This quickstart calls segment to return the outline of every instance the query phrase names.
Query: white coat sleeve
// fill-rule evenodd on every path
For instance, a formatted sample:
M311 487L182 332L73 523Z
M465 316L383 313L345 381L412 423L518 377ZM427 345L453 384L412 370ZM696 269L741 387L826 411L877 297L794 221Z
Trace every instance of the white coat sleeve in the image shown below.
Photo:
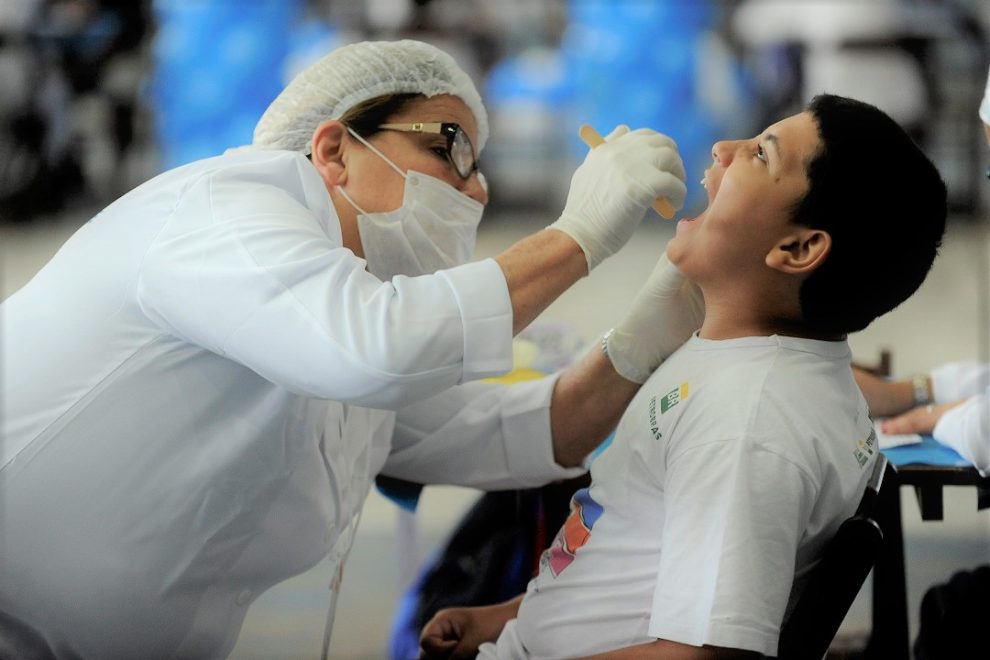
M990 388L990 364L973 361L959 361L942 364L931 371L933 396L935 403L942 404L970 397L983 392L986 388Z
M982 393L971 397L959 405L945 412L938 421L932 434L937 441L952 448L964 458L973 464L983 476L990 476L990 386Z
M315 192L312 172L285 178L296 186L310 176L310 187L301 193L259 178L256 171L239 176L235 169L224 176L205 176L191 183L145 256L139 277L137 296L143 312L167 333L240 363L278 385L303 395L392 410L464 382L511 370L511 304L503 274L495 261L487 260L420 277L399 277L384 283L365 271L365 262L341 246L339 226L324 188Z
M535 487L553 480L570 478L585 473L584 468L564 468L554 463L550 427L550 400L556 377L509 385L493 383L472 383L451 389L431 398L398 411L391 453L382 471L385 475L425 484L454 484L490 490Z

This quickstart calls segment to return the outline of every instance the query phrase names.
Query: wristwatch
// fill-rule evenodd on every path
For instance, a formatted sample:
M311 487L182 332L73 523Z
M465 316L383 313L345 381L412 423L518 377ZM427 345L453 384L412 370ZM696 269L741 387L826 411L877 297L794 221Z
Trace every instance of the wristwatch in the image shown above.
M931 403L931 398L929 388L929 380L927 375L920 373L915 373L911 379L914 402L914 406L923 406Z

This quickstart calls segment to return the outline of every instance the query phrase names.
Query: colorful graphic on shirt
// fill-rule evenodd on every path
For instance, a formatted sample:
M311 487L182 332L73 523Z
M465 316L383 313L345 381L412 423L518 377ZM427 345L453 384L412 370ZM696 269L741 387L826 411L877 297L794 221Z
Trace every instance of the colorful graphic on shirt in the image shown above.
M584 488L577 491L572 498L570 514L556 536L550 548L545 551L541 559L541 564L556 577L574 560L576 551L586 543L590 537L592 528L603 512L603 508L591 497L588 488Z
M854 456L862 469L869 459L875 452L877 440L875 429L871 429L871 431L867 438L859 441L854 452Z

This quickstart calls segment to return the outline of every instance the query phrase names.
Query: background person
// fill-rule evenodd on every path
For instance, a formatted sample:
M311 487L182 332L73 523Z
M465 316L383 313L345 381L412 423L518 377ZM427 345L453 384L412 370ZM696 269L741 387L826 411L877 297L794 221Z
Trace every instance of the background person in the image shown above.
M938 366L927 375L919 373L908 379L889 381L854 367L854 375L870 407L871 414L884 419L880 423L881 431L890 434L912 434L931 435L939 442L953 449L985 475L990 474L990 365L971 361L959 361Z
M870 406L871 412L875 417L888 418L881 422L881 430L886 433L932 435L937 441L950 447L975 466L984 475L990 473L990 365L974 361L960 361L940 365L927 374L916 374L908 379L889 381L858 368L854 369L856 379ZM990 74L988 74L986 90L978 111L984 130L988 146L990 146Z

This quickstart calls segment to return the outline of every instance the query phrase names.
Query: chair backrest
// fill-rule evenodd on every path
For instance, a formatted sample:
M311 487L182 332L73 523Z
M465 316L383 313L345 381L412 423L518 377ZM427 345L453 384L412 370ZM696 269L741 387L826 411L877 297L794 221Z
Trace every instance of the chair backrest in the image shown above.
M873 517L873 510L881 484L887 471L895 469L881 453L872 472L862 499L855 514L843 522L833 538L828 544L820 561L814 568L796 605L782 627L778 647L778 656L781 660L798 658L819 660L825 656L829 646L876 560L883 537L880 527Z

